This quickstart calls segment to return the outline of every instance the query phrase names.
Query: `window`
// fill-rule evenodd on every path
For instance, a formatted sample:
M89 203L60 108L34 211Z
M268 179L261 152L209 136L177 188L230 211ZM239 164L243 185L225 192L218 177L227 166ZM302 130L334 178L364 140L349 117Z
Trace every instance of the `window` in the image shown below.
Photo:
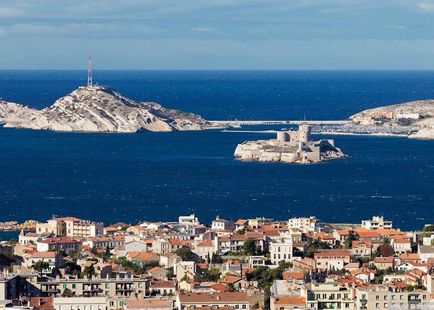
M375 306L378 310L380 308L380 304L378 303L376 303Z
M76 284L72 284L72 288L75 289L76 289Z

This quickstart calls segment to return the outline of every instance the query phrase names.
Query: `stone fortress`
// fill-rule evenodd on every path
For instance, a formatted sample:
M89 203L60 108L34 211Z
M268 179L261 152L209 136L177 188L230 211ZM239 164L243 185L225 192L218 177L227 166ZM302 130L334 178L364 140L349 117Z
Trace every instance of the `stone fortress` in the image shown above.
M298 131L288 130L290 131L278 131L276 139L252 141L246 141L237 145L234 155L236 159L247 161L274 162L295 163L307 164L310 163L317 163L321 161L343 157L345 154L338 148L334 144L334 140L330 139L310 140L310 126L307 124L300 124Z

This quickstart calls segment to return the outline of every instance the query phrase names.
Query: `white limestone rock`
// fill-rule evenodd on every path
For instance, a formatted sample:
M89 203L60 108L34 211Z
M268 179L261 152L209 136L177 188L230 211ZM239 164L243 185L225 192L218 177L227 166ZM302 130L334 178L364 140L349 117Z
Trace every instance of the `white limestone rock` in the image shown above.
M165 108L158 104L151 102L141 103L123 96L116 91L102 86L92 86L88 87L80 87L69 94L57 100L49 107L39 110L8 102L0 101L0 121L5 127L74 132L107 132L130 133L142 130L160 132L165 132L175 130L201 130L208 126L208 122L198 115Z
M401 126L412 128L408 135L409 138L434 139L434 100L431 99L427 100L420 100L385 106L364 110L349 117L355 124L363 126L378 126L392 129Z

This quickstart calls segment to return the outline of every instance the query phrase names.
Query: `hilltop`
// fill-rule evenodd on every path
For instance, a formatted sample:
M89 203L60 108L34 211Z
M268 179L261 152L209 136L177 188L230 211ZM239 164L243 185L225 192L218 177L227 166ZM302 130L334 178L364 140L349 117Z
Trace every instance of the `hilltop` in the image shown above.
M50 106L41 110L28 107L15 103L0 100L0 121L5 127L16 128L26 128L38 130L46 130L76 132L136 132L142 130L160 132L166 132L176 130L200 130L210 127L208 121L197 115L177 110L166 108L155 102L139 102L124 96L113 89L101 86L88 86L78 88L65 96L58 99Z
M408 128L408 137L413 138L419 138L434 139L434 100L431 99L427 100L421 100L379 107L365 110L350 116L350 118L355 124L363 126L372 126L388 128L392 129L397 128Z

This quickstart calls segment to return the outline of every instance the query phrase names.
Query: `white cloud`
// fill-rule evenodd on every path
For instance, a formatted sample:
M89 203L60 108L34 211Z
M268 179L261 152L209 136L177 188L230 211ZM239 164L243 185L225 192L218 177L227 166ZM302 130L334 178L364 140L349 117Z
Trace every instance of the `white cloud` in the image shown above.
M434 3L419 3L418 6L421 10L428 12L434 12Z
M205 27L192 27L192 30L198 32L214 32L216 31L215 28Z
M20 17L25 15L23 11L19 9L15 8L4 7L0 7L0 17L5 18L7 18Z

